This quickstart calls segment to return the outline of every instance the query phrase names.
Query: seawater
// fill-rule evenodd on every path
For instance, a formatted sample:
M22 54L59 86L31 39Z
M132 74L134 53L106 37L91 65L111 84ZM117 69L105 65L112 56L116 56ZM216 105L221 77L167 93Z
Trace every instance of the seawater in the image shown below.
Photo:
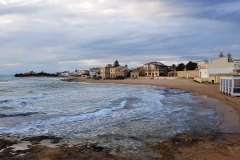
M100 141L104 144L108 146L114 143L119 145L142 146L140 141L149 142L161 141L177 134L191 131L200 132L210 132L216 130L220 122L220 118L218 114L214 109L204 106L189 93L180 90L142 85L92 84L94 83L68 82L55 78L18 78L7 76L0 78L0 134L25 137L30 136L39 136L43 135L70 138L92 139L96 141Z

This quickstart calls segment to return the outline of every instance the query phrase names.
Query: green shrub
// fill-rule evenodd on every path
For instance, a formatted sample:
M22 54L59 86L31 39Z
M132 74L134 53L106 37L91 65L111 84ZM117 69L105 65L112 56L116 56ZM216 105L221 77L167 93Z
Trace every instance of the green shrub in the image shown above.
M92 79L99 80L103 78L100 77L95 77Z

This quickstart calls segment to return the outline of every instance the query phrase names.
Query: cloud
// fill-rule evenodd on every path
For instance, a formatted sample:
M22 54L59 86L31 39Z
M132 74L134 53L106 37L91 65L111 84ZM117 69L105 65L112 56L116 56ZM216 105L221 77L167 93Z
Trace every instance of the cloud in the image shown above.
M240 2L236 0L223 1L223 0L156 0L130 0L126 1L118 0L79 0L51 0L47 1L43 0L0 0L0 60L1 70L0 74L22 72L30 70L54 72L68 70L74 70L78 68L88 69L92 66L104 66L108 63L112 63L117 59L122 64L131 67L139 66L149 61L160 61L170 65L173 63L207 59L211 60L217 57L220 51L226 53L231 52L234 57L239 58L239 52L240 36L239 32L240 18ZM18 66L3 64L18 64Z
M58 62L58 64L62 65L74 63L79 63L83 65L92 66L105 66L107 62L103 60L93 59L86 59L88 60L84 60L70 61L66 61Z
M112 9L106 9L108 10L103 10L103 13L108 14L112 14L116 13L116 10Z
M17 66L21 64L19 63L9 63L5 64L1 64L4 66Z

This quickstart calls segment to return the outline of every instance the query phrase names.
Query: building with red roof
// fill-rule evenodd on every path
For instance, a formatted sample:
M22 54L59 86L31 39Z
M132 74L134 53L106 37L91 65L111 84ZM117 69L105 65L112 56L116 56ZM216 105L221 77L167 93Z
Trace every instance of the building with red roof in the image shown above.
M152 77L165 76L167 75L168 67L169 66L162 64L164 63L154 61L153 62L149 62L143 65L143 74L146 76Z

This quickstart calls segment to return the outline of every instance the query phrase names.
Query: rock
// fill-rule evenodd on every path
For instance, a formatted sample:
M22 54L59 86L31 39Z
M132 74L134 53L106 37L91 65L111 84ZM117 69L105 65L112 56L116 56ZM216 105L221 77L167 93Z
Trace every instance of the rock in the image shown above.
M116 146L115 148L117 152L120 152L120 146Z

